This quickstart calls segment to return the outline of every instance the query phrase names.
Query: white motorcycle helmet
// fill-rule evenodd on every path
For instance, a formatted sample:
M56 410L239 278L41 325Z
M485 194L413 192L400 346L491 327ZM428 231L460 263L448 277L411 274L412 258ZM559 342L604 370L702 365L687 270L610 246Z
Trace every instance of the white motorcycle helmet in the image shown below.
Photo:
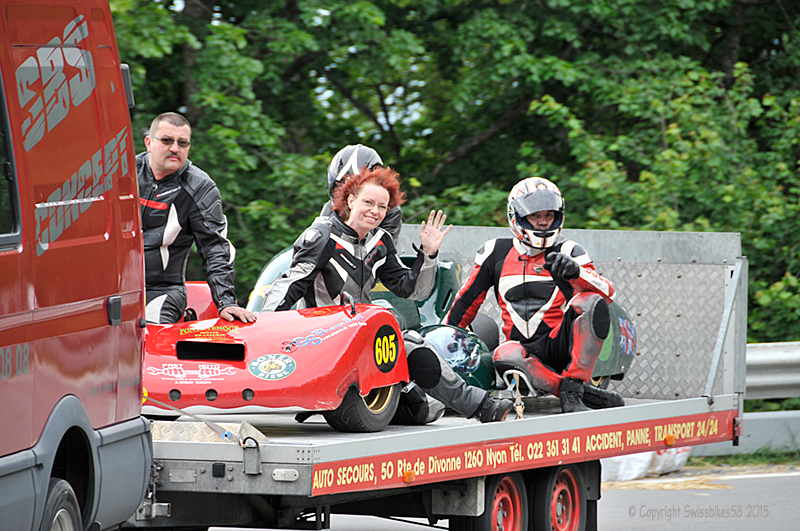
M519 182L512 189L508 197L507 214L510 227L514 236L526 246L537 249L545 249L554 246L563 228L564 220L564 202L559 188L549 180L538 177L530 177ZM553 224L548 229L539 229L534 227L527 221L526 216L533 213L546 210L555 211Z

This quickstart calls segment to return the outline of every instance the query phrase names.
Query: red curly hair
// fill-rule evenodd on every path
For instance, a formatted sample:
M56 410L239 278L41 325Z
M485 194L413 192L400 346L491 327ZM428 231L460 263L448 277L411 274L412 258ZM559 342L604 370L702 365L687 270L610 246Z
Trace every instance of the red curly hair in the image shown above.
M347 198L351 195L357 195L366 184L375 184L384 188L389 192L388 211L406 202L406 195L400 188L399 174L389 167L377 166L369 171L365 166L360 173L348 176L345 182L333 190L333 210L337 212L340 218L346 221L351 213L347 203Z

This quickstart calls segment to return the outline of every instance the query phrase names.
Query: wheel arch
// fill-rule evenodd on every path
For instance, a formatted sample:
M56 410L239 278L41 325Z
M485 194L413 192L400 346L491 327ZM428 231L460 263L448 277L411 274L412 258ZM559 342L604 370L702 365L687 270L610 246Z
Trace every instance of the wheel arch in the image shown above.
M62 398L53 408L38 440L31 450L35 457L33 471L35 488L36 510L34 517L34 530L41 526L42 511L47 497L50 478L63 479L69 483L76 495L81 512L82 521L85 527L93 520L97 505L97 483L96 479L99 469L97 447L101 441L99 436L92 428L86 409L80 400L72 394Z
M84 405L75 395L67 395L57 402L50 413L41 434L33 447L19 453L18 465L9 467L1 472L10 475L20 471L31 476L33 503L32 529L39 529L51 478L63 479L69 483L76 495L81 512L81 519L85 528L99 520L101 527L124 521L133 513L144 495L149 477L152 455L150 440L149 422L141 417L96 430L92 426ZM104 485L101 471L104 462L110 474L118 471L116 479L109 477ZM137 500L133 498L134 487L141 492Z

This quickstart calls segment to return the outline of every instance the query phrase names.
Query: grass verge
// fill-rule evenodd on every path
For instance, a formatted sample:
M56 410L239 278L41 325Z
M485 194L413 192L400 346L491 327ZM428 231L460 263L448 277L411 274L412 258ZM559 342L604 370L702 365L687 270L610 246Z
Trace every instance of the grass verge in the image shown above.
M795 465L800 466L800 451L782 452L769 449L767 450L759 450L753 453L725 456L704 456L690 457L686 466L699 467L732 466L786 465Z

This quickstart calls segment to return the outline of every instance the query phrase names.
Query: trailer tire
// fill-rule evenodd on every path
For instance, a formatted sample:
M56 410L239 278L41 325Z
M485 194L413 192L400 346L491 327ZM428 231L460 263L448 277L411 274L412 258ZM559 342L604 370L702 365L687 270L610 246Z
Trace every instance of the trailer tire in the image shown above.
M40 528L41 531L79 531L83 529L80 510L76 496L71 486L67 481L57 478L51 478L50 480Z
M587 511L586 489L584 476L581 468L573 465L563 465L542 470L536 480L533 499L533 531L584 531L586 523Z
M390 386L373 389L364 397L360 396L357 387L351 386L348 390L342 402L338 408L324 413L325 419L330 426L338 431L363 433L381 431L389 424L397 409L401 391L401 383Z
M450 516L449 521L449 531L493 531L499 529L506 531L527 531L529 517L528 498L524 480L519 473L486 476L485 491L485 509L483 514L477 517L459 516Z

